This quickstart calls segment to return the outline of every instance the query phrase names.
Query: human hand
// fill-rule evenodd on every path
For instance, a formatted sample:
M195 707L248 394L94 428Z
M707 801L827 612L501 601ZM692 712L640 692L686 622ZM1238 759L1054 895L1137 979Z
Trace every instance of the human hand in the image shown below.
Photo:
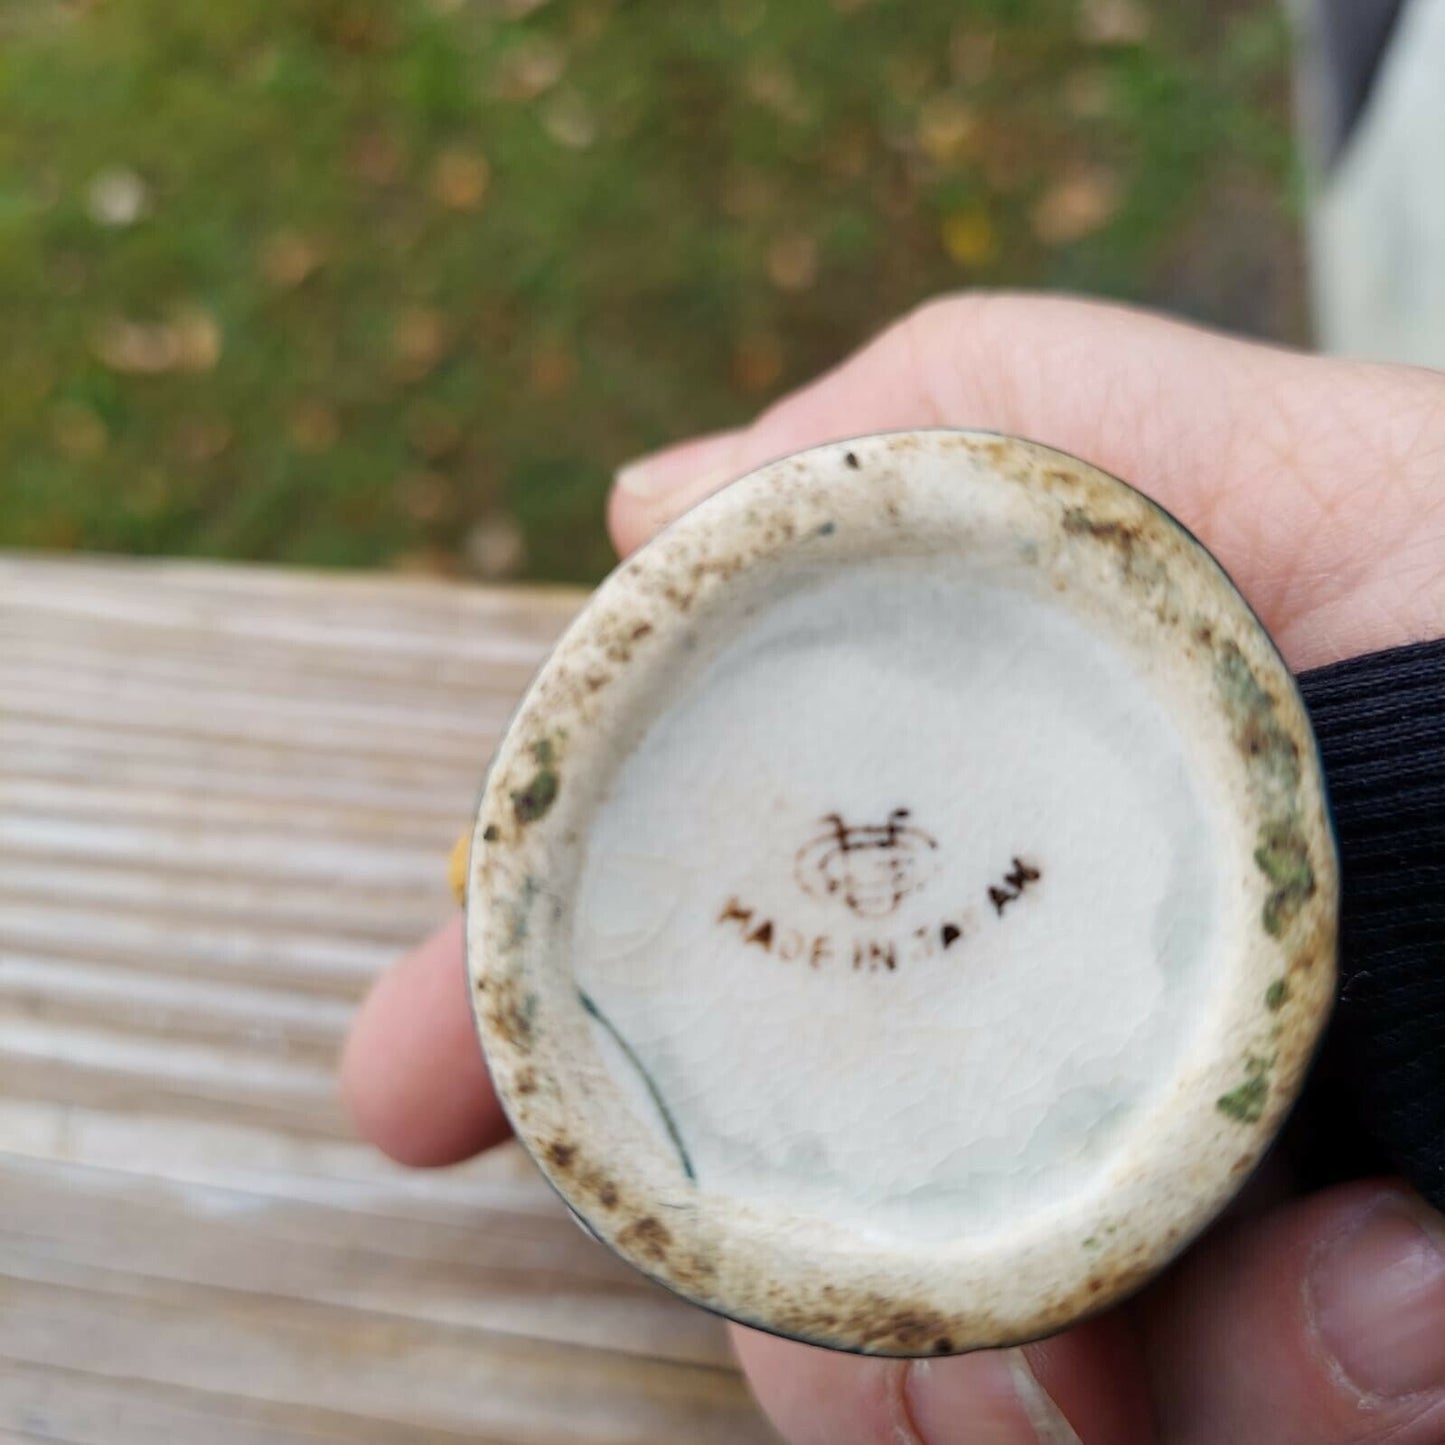
M775 406L749 428L684 444L621 473L609 509L609 528L624 556L705 495L765 461L817 443L878 430L948 424L1017 433L1073 453L1143 488L1209 545L1258 612L1295 670L1445 632L1445 375L1348 363L1261 347L1117 307L1067 300L984 294L947 299L918 310L827 377ZM1396 1182L1373 1180L1238 1212L1132 1302L1034 1346L931 1361L861 1359L736 1329L735 1345L755 1392L791 1445L1362 1445L1436 1445L1445 1440L1445 1222ZM507 1129L475 1040L455 921L383 976L357 1019L342 1068L345 1095L364 1134L393 1156L415 1166L454 1162L502 1140Z

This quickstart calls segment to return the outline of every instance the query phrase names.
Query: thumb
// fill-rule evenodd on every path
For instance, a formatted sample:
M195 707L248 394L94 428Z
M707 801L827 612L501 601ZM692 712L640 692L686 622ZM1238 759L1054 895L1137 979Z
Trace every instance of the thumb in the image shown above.
M1434 373L1310 357L1240 340L1129 308L1055 297L969 293L929 303L899 322L828 375L777 403L748 427L687 442L621 469L608 509L613 539L624 556L707 495L766 462L810 446L875 431L943 425L1014 433L1068 452L1139 485L1205 541L1247 595L1296 668L1438 632L1445 623L1445 592L1431 586L1445 529L1434 456L1445 444L1445 384Z
M1000 408L980 407L960 396L940 400L937 388L951 364L944 353L956 328L970 329L969 318L998 307L1108 315L1108 309L1093 304L977 294L943 299L914 311L833 370L776 403L746 428L715 433L656 452L619 470L609 507L609 527L620 554L625 556L708 495L768 461L814 445L872 432L937 425L1006 429Z
M1178 472L1180 456L1222 451L1221 420L1233 418L1234 399L1200 387L1200 375L1237 376L1245 362L1284 355L1123 307L1074 299L971 292L928 303L901 320L830 372L779 401L748 426L683 442L622 467L609 506L609 525L619 552L626 555L703 498L764 463L810 446L876 431L932 426L966 427L1013 432L1060 448L1122 475L1148 477L1151 491L1172 490L1159 475L1166 458Z
M698 502L769 458L753 461L748 428L722 431L685 441L649 455L618 469L608 507L608 527L618 554L625 557Z

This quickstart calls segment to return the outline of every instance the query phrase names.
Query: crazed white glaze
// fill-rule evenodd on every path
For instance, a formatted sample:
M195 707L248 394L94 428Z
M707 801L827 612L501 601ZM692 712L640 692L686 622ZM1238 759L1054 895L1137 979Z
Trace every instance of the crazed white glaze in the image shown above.
M1173 721L1124 654L1047 595L1003 584L977 585L963 559L941 559L926 572L868 563L812 580L760 610L744 633L702 644L709 656L671 681L672 703L622 764L590 827L575 913L571 965L580 985L630 1047L666 1104L700 1181L739 1199L795 1206L894 1246L948 1241L965 1228L986 1239L999 1223L1108 1183L1102 1167L1147 1114L1208 1006L1208 964L1254 926L1241 888L1220 887L1219 836L1229 822L1201 791ZM1016 858L1037 876L1009 885Z
M1144 498L1092 469L1033 444L959 432L863 438L776 463L709 501L609 578L538 677L500 751L479 812L469 902L469 948L482 1040L509 1114L546 1173L593 1230L654 1277L733 1317L842 1348L920 1355L1029 1338L1103 1305L1158 1268L1217 1211L1265 1147L1301 1077L1332 994L1336 871L1311 738L1293 684L1258 625L1208 555Z

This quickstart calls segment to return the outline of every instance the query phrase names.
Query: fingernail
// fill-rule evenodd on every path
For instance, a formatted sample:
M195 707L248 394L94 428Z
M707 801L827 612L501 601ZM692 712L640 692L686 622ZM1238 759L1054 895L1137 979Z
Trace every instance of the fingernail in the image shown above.
M1353 1227L1327 1244L1310 1270L1307 1301L1320 1340L1350 1384L1362 1393L1391 1398L1445 1386L1445 1256L1439 1230L1406 1197L1392 1192L1362 1215Z
M945 1360L922 1360L912 1363L904 1384L904 1396L911 1421L924 1445L967 1439L970 1445L1082 1445L1077 1434L1040 1384L1021 1349L984 1352Z
M702 497L733 479L732 462L741 432L723 432L694 440L653 453L621 467L614 476L617 488L639 502L650 505L674 498L679 492L689 497Z

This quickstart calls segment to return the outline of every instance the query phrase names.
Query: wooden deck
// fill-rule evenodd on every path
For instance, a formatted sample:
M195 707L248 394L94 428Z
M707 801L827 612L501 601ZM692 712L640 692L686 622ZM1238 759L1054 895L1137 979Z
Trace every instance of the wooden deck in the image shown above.
M730 1362L719 1323L655 1290L582 1235L514 1147L461 1169L423 1176L394 1168L352 1139L334 1092L333 1065L352 1007L378 969L449 910L445 861L515 697L578 601L573 593L475 590L410 580L319 576L209 566L0 558L0 1443L278 1445L282 1442L605 1442L740 1445L771 1440Z

